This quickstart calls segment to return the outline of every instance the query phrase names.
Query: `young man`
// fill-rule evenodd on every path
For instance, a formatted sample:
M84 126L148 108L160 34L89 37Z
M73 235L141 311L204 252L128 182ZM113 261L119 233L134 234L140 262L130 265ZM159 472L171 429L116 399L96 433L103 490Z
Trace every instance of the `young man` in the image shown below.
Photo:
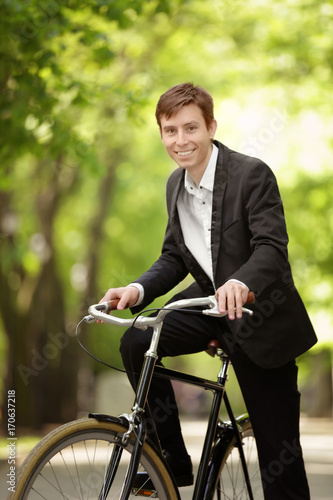
M294 285L288 259L287 247L288 239L281 200L275 177L269 167L260 160L233 151L214 139L217 126L214 116L212 97L202 88L187 83L173 87L161 96L155 111L162 140L167 152L179 167L171 175L167 184L168 221L161 255L148 271L126 288L110 288L101 301L120 299L117 308L131 307L133 312L139 312L157 297L169 291L190 273L195 281L190 287L178 294L177 298L216 294L220 312L228 311L227 318L195 317L178 312L168 315L164 322L158 349L159 358L203 351L211 339L217 338L231 358L255 432L266 500L305 500L310 498L299 439L299 398L295 358L310 348L317 340L303 304ZM191 484L193 480L191 460L187 453L182 437L177 408L171 382L154 378L149 395L149 406L157 428L161 444L179 485ZM140 372L144 352L149 348L150 336L134 329L130 339L127 331L122 338L121 352L126 370ZM241 308L246 302L249 290L255 293L254 316L242 317Z

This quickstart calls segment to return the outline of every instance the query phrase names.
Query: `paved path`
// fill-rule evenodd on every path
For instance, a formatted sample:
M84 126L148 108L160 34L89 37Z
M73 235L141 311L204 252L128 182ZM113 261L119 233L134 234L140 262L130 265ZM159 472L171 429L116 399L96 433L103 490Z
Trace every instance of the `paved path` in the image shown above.
M333 420L313 419L309 419L303 418L301 422L301 440L311 494L311 500L333 500ZM202 437L205 433L206 429L206 423L198 422L187 422L182 424L184 437L195 468L200 460L202 441ZM190 500L192 497L192 488L181 488L182 500Z
M312 500L333 500L333 420L316 420L303 418L301 422L302 443L310 487ZM196 470L200 457L202 443L206 428L206 423L200 422L183 422L183 431L186 443ZM8 467L6 460L0 461L0 500L5 500L7 496L7 487L6 483L7 479ZM192 496L192 488L182 488L181 491L182 500L191 500Z

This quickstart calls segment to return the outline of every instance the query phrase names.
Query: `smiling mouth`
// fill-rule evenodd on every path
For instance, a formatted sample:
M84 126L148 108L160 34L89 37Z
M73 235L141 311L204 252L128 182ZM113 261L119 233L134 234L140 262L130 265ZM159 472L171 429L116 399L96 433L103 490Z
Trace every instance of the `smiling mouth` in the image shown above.
M178 155L184 157L190 155L192 152L193 154L194 148L193 150L185 151L180 151L176 152L177 154Z

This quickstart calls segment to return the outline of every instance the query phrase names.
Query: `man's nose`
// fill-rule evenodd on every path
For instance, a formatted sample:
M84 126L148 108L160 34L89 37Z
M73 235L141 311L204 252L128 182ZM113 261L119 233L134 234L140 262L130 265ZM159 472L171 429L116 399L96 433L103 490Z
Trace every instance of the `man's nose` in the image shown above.
M181 131L179 131L177 135L177 144L181 146L182 145L184 145L188 143L188 139L185 132Z

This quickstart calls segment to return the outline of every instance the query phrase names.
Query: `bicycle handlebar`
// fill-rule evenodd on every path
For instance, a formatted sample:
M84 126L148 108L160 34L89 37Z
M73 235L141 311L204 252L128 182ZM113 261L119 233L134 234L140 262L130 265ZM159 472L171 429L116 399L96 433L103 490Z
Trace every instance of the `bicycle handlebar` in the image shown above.
M206 297L183 299L168 304L161 309L156 316L152 317L143 316L141 315L133 319L124 319L108 314L112 310L111 301L92 305L88 309L89 315L84 318L87 323L91 323L96 320L100 320L106 323L124 327L130 327L135 323L136 327L144 330L151 326L161 323L166 315L173 310L178 309L182 309L192 307L207 306L207 309L203 309L201 313L208 316L221 317L228 315L228 311L222 314L218 311L217 300L215 296ZM249 291L248 302L250 303L254 302L254 294ZM244 307L241 310L251 316L254 312Z

